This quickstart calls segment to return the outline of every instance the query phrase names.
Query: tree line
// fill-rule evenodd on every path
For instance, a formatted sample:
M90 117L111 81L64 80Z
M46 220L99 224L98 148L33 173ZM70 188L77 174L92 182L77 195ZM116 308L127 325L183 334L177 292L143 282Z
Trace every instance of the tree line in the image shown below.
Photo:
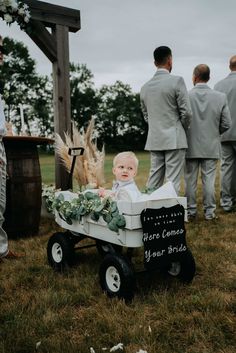
M95 122L98 144L105 144L106 150L143 150L146 138L147 127L142 115L140 108L139 94L132 92L130 85L117 81L112 85L103 85L100 89L96 89L93 80L93 74L85 64L80 64L70 63L71 114L71 118L79 129L85 128L93 115ZM20 111L19 107L21 103L24 108L24 118L27 129L32 134L36 134L47 137L53 137L54 132L53 111L53 88L52 77L40 75L36 72L36 64L35 60L31 58L27 47L21 42L6 37L4 40L4 63L0 68L0 92L5 103L5 113L7 121L11 121L19 134L21 127Z

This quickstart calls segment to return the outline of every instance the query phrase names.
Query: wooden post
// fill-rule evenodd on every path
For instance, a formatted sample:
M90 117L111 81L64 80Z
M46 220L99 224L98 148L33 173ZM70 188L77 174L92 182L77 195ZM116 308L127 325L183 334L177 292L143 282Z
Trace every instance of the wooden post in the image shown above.
M53 31L56 40L57 54L57 61L53 63L53 74L54 96L54 126L55 132L61 136L63 140L65 140L64 135L65 131L71 134L71 110L70 91L69 68L69 34L68 27L60 25L56 25ZM58 155L56 158L56 174L56 181L55 179L56 188L60 188L64 191L68 186L68 181L69 175L64 166L60 163Z
M54 131L60 135L64 140L64 132L71 133L71 108L70 93L69 70L69 32L76 32L81 28L80 23L80 11L57 5L47 3L42 1L28 0L23 0L29 7L31 16L30 23L30 27L27 33L49 59L53 64L54 98L54 119L55 127ZM57 155L55 157L55 162L56 166L55 175L55 186L63 190L67 188L69 175L61 164ZM48 26L51 30L51 33L48 29Z

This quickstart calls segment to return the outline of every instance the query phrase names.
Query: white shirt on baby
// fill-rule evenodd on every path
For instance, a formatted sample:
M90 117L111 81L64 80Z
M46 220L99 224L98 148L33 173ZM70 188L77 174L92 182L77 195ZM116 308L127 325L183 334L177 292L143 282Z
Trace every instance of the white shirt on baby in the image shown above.
M122 181L114 181L113 184L112 190L115 194L115 199L118 200L136 201L141 194L134 180L132 178L132 180L124 182Z

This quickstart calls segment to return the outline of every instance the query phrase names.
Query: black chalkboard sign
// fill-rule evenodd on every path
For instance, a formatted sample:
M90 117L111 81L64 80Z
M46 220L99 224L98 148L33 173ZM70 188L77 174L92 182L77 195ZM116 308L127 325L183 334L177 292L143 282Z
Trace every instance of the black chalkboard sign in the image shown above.
M148 269L152 269L165 266L179 259L187 250L187 246L185 236L186 233L184 223L184 215L185 211L182 205L179 204L168 208L163 207L159 209L152 209L148 208L143 210L141 213L141 220L143 231L144 255L144 266Z

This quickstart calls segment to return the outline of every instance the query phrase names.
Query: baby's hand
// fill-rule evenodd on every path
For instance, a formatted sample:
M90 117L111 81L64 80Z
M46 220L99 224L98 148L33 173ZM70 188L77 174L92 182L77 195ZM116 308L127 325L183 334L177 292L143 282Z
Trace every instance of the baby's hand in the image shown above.
M98 193L99 197L105 197L106 195L106 190L103 188L99 188Z
M115 193L110 190L108 190L103 188L99 188L98 193L99 197L103 197L101 198L108 197L113 197L111 198L115 197Z

